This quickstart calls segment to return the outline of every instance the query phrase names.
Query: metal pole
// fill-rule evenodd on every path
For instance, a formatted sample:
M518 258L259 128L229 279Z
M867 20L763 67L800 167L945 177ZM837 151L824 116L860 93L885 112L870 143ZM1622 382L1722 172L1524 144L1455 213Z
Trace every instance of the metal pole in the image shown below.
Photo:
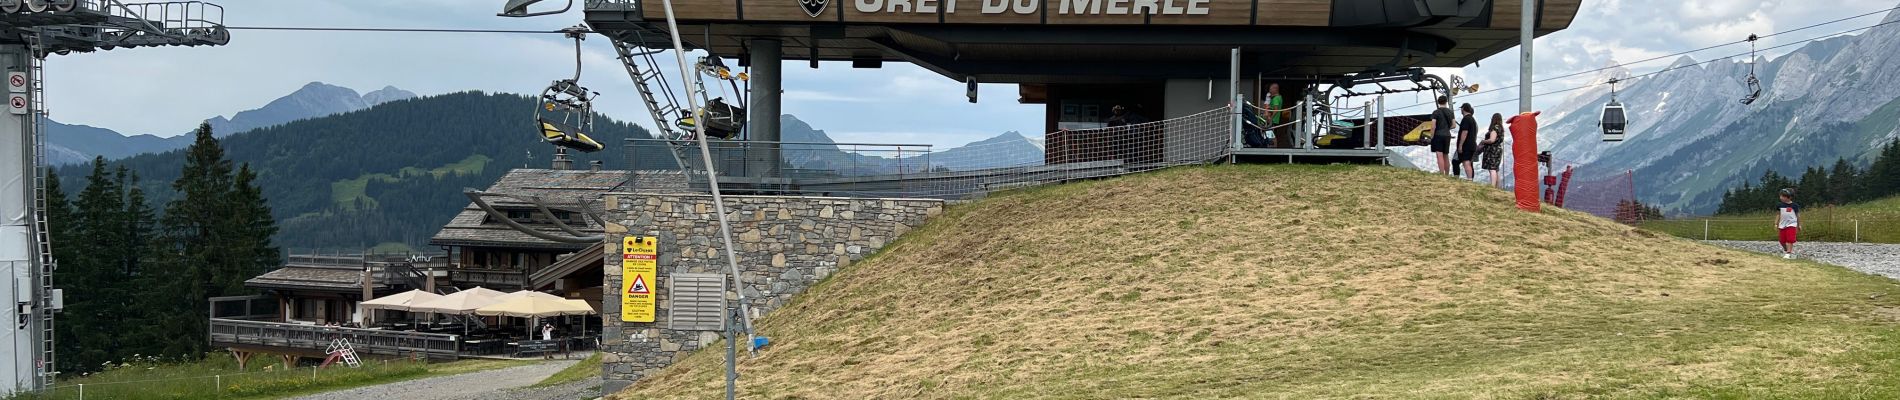
M1377 138L1379 150L1386 150L1385 135L1385 121L1383 117L1385 113L1385 96L1381 95L1376 98L1378 114L1377 115L1378 119L1376 124L1378 133Z
M736 369L736 352L737 344L735 340L737 335L729 321L724 332L727 343L725 356L726 368L726 400L736 400L736 383L738 376Z
M753 326L735 251L730 228L716 172L706 138L706 125L698 100L693 94L687 96L688 105L694 112L696 138L705 168L717 218L720 226L724 250L728 263L728 270L739 305L741 318L747 338L748 350L756 351L749 346L753 341ZM693 72L686 61L686 52L679 34L677 19L673 10L672 0L662 0L672 42L678 54L677 61L683 76L688 76L694 88L700 84L699 74Z
M1520 56L1519 113L1527 113L1532 111L1532 100L1533 46L1536 9L1537 1L1521 1L1520 44Z
M780 177L778 168L783 159L781 155L781 123L782 51L781 42L776 39L752 39L747 41L750 60L750 91L749 104L751 116L747 124L751 140L764 148L753 154L754 174L762 178Z
M1230 61L1230 74L1229 97L1232 102L1231 110L1233 114L1232 123L1233 142L1231 144L1231 149L1238 150L1243 146L1243 119L1245 103L1239 90L1241 48L1236 47L1231 50Z
M1364 116L1364 120L1360 127L1365 134L1362 137L1361 143L1359 145L1360 148L1365 148L1367 144L1364 139L1369 137L1373 134L1371 121L1372 117L1372 103L1369 101L1362 106L1362 116Z

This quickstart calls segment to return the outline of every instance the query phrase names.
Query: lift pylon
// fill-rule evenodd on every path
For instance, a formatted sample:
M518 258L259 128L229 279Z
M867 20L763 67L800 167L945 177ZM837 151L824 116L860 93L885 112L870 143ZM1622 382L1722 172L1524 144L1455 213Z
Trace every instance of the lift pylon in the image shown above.
M0 185L0 249L13 249L0 252L0 275L9 281L0 285L0 298L14 299L7 312L13 325L0 334L0 343L12 359L0 364L0 384L0 396L48 390L55 379L54 317L64 300L51 281L57 265L53 258L45 211L46 166L41 122L46 113L42 83L44 57L122 48L224 45L231 39L222 21L223 7L200 1L125 3L115 0L0 0L0 69L7 71L7 113L0 114L0 152L12 153L14 162L0 163L0 181L25 182L17 185Z

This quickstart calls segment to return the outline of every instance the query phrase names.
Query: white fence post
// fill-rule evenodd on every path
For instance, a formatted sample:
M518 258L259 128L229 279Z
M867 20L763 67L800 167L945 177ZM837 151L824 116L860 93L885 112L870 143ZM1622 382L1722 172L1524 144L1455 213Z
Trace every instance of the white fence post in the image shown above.
M1857 243L1861 242L1861 235L1860 222L1857 218L1854 221L1855 231L1854 238L1854 242Z
M78 398L80 400L84 400L85 397L84 384L77 384Z
M1710 240L1710 219L1704 219L1704 240Z
M220 398L222 394L221 375L214 375L214 393Z

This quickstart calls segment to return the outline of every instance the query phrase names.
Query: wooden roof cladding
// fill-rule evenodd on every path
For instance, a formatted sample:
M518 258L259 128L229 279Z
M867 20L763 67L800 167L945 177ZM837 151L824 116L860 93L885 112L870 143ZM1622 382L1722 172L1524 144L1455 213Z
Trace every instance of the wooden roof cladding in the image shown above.
M1333 13L1337 2L1367 2L1363 0L830 0L818 15L812 16L802 9L798 0L693 0L676 2L674 11L681 22L710 23L780 22L799 23L894 24L1019 24L1042 25L1196 25L1317 27L1334 26ZM1539 29L1557 30L1566 28L1575 16L1582 0L1546 0ZM1491 29L1517 29L1522 0L1491 0ZM655 5L638 6L639 16L649 21L663 21L666 17L662 8ZM1384 7L1409 7L1414 0L1370 0ZM1417 0L1418 3L1466 2L1484 0Z
M1242 74L1293 77L1336 77L1377 68L1461 67L1516 46L1522 0L826 0L818 15L809 15L799 0L694 0L674 2L680 34L689 47L743 60L748 39L779 39L786 59L841 61L881 60L913 63L957 80L971 78L990 83L1033 83L1138 81L1162 78L1199 78L1227 75L1230 48L1242 48ZM672 47L665 34L665 13L657 0L590 0L587 23L610 37L651 47ZM1543 0L1536 32L1539 36L1569 27L1583 0Z

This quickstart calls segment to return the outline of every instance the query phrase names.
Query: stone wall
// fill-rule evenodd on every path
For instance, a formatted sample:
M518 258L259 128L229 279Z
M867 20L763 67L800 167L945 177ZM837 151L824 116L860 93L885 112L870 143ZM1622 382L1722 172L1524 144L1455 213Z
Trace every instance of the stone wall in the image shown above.
M671 273L726 273L720 233L710 194L607 194L608 229L603 307L603 393L611 393L720 339L716 332L673 331L667 327ZM861 260L943 210L943 201L926 199L868 199L760 196L726 196L728 210L742 276L742 287L755 319L764 316L839 269ZM654 323L624 323L620 321L621 240L630 234L659 237L657 317ZM728 288L728 300L738 296Z

